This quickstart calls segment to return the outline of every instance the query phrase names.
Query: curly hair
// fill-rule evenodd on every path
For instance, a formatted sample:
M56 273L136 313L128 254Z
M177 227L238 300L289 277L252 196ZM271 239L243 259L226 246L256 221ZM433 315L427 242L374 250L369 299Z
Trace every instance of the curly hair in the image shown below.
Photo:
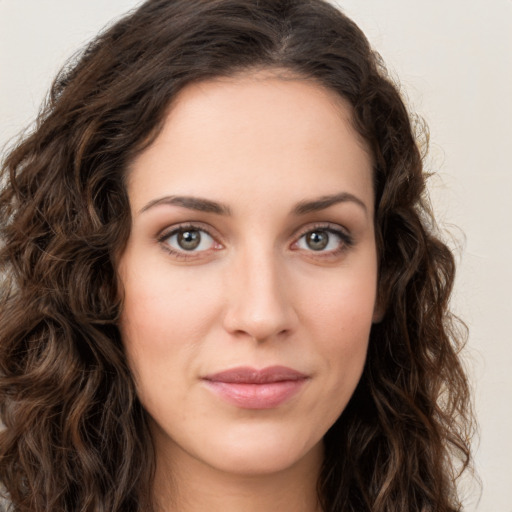
M375 223L379 262L378 299L385 309L383 320L372 327L365 370L350 403L325 437L325 460L317 487L324 512L454 512L462 509L455 482L470 462L470 441L473 425L467 379L458 355L465 337L448 307L455 271L453 254L441 240L425 195L425 177L417 133L398 90L360 29L340 11L323 0L149 0L99 35L56 79L33 132L20 141L2 162L0 201L0 416L5 426L0 433L0 479L14 511L153 511L151 492L155 455L145 413L137 398L118 328L121 300L115 263L127 243L131 221L124 176L128 164L158 135L170 103L187 84L259 69L282 69L333 90L351 103L354 125L371 150L374 159Z

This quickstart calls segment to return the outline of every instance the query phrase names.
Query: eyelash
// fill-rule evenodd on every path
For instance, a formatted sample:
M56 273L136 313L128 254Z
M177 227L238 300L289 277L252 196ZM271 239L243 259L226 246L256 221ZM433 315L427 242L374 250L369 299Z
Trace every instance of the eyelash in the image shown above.
M197 253L194 251L181 251L173 249L166 241L175 235L188 231L197 231L205 233L215 241L215 243L221 245L216 240L217 237L211 234L210 229L200 224L183 224L181 225L175 226L171 229L165 231L157 237L157 241L166 252L179 259L186 260L197 258ZM208 252L208 250L203 251L198 251L198 253L203 252Z
M319 223L312 226L310 225L299 233L295 242L291 245L297 245L304 236L310 233L319 232L326 232L331 235L338 237L340 241L339 245L336 249L329 251L315 251L311 249L308 251L316 258L330 258L335 257L345 252L354 245L354 238L346 231L342 229L337 225L326 223Z
M296 236L292 246L297 245L304 236L315 231L320 232L326 232L339 238L340 242L339 247L331 251L325 251L321 250L317 251L312 250L306 251L313 254L317 258L331 258L337 256L351 248L354 244L354 240L351 235L337 225L333 225L328 223L321 224L309 225ZM165 231L157 237L157 241L166 252L179 259L186 260L197 258L198 253L210 252L210 249L202 251L181 251L173 249L166 241L177 234L189 231L197 231L205 233L214 240L216 244L221 245L216 239L217 239L206 226L198 224L182 224ZM291 250L301 250L297 248Z

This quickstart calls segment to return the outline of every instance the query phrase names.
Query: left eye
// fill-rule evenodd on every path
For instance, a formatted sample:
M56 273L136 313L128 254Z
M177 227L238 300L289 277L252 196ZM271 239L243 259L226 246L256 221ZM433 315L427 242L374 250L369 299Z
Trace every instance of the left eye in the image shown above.
M334 251L342 246L344 241L341 235L331 230L323 229L317 229L310 231L301 236L297 242L297 248L304 250L316 251L317 252L323 251L325 252Z
M196 251L196 252L211 249L215 245L215 241L208 233L203 230L195 228L182 228L177 230L165 239L165 242L173 249L179 251L191 252Z

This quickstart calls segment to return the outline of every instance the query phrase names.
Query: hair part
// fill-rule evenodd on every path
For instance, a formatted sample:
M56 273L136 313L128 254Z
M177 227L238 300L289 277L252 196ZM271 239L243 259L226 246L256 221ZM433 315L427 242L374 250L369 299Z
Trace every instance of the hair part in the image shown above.
M456 459L463 469L469 464L472 424L467 380L458 357L464 339L448 307L455 269L452 253L438 237L425 197L425 175L416 136L401 96L360 29L336 8L321 0L150 0L99 35L73 63L58 75L36 129L5 158L0 179L6 181L0 193L0 265L4 278L0 302L0 415L6 427L0 434L0 478L16 511L153 511L151 487L155 464L146 415L138 400L117 326L122 301L115 264L129 237L131 220L124 180L130 161L158 135L169 107L181 89L191 83L263 69L276 70L318 83L336 92L351 104L354 127L368 146L374 159L375 221L379 261L379 300L385 315L372 329L364 375L345 412L325 436L326 458L317 489L325 512L454 512L462 509L456 492Z

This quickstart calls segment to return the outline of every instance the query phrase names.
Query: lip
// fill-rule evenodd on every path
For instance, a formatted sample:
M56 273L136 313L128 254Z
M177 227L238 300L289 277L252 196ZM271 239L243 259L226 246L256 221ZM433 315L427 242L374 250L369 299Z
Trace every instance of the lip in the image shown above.
M275 408L288 401L299 392L304 384L310 377L296 370L283 366L275 366L259 369L243 366L208 375L202 379L208 388L221 398L231 404L244 409L270 409Z

